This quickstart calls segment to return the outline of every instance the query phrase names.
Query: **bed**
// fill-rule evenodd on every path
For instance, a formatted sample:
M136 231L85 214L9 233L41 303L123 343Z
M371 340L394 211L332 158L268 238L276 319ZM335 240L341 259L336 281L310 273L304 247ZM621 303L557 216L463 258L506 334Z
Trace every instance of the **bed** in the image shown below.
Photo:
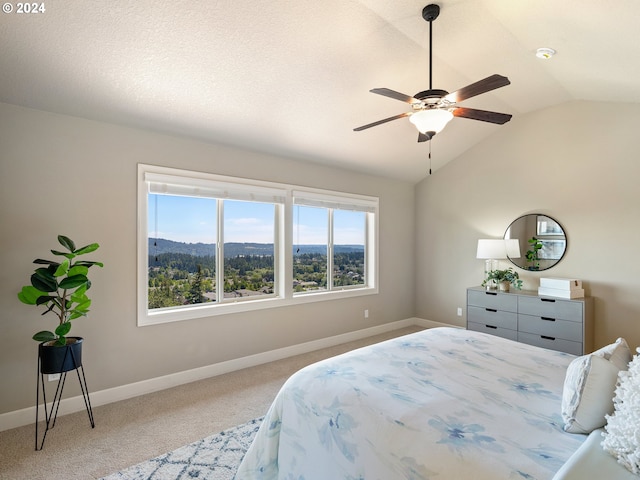
M574 356L527 345L478 332L444 327L430 329L349 352L311 365L294 374L283 386L269 410L236 475L237 480L292 480L495 479L551 479L587 437L565 432L560 410L565 373Z

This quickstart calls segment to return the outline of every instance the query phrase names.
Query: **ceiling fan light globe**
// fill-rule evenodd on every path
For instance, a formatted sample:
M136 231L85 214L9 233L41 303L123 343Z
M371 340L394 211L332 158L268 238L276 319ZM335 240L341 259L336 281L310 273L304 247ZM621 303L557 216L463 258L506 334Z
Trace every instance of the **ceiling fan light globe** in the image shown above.
M433 132L437 133L441 131L453 117L453 115L450 111L441 109L426 109L428 110L423 110L413 113L409 118L410 122L415 125L418 131L424 134L427 132Z

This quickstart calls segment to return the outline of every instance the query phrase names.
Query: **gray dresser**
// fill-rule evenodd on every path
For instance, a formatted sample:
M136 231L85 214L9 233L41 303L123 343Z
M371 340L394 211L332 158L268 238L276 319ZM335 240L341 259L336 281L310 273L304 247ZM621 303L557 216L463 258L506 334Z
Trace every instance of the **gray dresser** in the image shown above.
M520 342L578 355L592 352L593 343L593 299L589 297L571 300L537 295L536 291L514 291L510 292L488 291L482 287L472 287L467 290L467 329L488 333Z

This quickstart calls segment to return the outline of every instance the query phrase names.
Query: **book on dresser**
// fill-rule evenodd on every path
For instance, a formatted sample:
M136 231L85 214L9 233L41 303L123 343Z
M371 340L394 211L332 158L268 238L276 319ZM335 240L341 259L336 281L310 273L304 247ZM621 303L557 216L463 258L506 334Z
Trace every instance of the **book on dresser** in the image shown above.
M578 355L582 355L592 351L593 343L593 301L591 297L575 298L551 298L547 296L539 296L536 291L520 291L504 292L477 287L467 288L467 326L469 330L481 331L520 342Z

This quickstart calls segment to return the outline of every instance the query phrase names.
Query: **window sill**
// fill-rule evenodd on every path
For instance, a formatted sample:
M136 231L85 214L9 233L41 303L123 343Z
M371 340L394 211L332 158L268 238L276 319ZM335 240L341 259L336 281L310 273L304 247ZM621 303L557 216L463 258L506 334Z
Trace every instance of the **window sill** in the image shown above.
M257 300L229 302L218 304L208 304L189 307L182 307L151 312L140 312L138 316L138 326L141 327L179 321L239 313L274 308L324 301L329 301L362 296L378 294L378 289L374 287L366 288L348 289L337 291L327 291L297 294L292 298L273 297Z

